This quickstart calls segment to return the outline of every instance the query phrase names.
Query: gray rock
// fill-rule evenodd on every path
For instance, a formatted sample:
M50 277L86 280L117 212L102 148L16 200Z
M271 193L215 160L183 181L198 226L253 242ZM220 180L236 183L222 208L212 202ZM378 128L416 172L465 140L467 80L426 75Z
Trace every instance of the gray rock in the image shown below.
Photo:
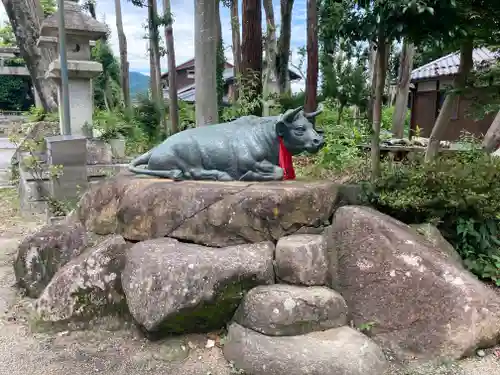
M130 312L135 319L146 332L156 335L167 333L198 332L222 327L230 321L245 292L258 285L274 283L273 260L274 245L270 242L234 246L223 248L211 248L193 244L179 242L169 238L163 238L136 243L127 253L126 265L122 277L122 283Z
M448 255L450 259L456 261L458 264L463 265L462 259L460 255L448 241L444 238L439 229L435 226L429 223L422 224L414 224L410 226L417 231L416 232L422 235L436 247L440 248L442 250Z
M371 323L370 334L381 346L392 351L398 360L451 360L473 355L476 349L493 346L498 342L500 322L500 295L450 257L446 250L430 242L407 225L370 208L355 206L344 206L337 210L333 219L333 241L338 253L339 291L348 304L350 318L357 327Z
M326 243L326 249L328 268L327 280L327 285L334 290L338 290L339 284L338 265L339 261L338 256L338 250L335 245L334 240L334 230L332 225L328 225L324 230L322 234L325 239Z
M14 270L18 286L25 289L27 296L34 298L39 297L56 272L69 261L77 256L84 250L88 243L88 236L83 226L78 223L62 223L55 225L46 225L33 234L24 239L19 246L14 263Z
M57 272L36 303L36 309L39 316L43 321L58 322L72 320L90 320L95 317L121 311L126 306L123 292L121 286L121 273L125 264L125 251L127 244L123 237L116 235L106 238L96 246L89 249L68 263Z
M311 286L314 285L327 285L328 267L326 249L327 243L323 235L310 235L300 234L280 238L276 246L276 253L275 257L277 278L287 283Z
M263 335L234 323L230 326L226 342L224 346L224 354L227 360L233 363L236 368L243 370L246 375L302 375L306 374L323 375L382 375L388 366L381 349L367 337L355 330L348 327L338 328L296 336L276 337Z
M340 327L347 324L347 304L341 295L330 289L318 286L306 287L287 285L258 286L248 292L236 313L234 319L238 324L266 335L277 336L299 335L311 332Z

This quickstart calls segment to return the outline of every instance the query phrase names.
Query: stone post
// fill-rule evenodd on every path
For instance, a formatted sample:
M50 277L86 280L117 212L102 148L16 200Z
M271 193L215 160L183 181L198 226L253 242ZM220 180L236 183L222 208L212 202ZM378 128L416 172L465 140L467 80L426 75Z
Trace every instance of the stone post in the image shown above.
M64 4L64 13L67 42L68 74L69 84L71 129L71 135L92 138L93 93L91 80L102 72L102 64L91 60L91 41L100 39L107 34L107 26L84 13L76 1L66 0ZM58 33L58 12L46 18L42 23L38 45L42 48L55 48L59 56ZM53 79L58 88L59 102L61 104L61 78L60 61L59 57L50 64L46 77ZM62 117L62 105L59 110Z
M47 151L47 163L49 167L49 195L54 201L63 202L73 202L77 201L82 193L87 190L88 186L87 163L87 141L86 137L73 135L69 136L60 136L46 137ZM54 216L49 205L48 216ZM61 174L52 173L54 169L60 170Z

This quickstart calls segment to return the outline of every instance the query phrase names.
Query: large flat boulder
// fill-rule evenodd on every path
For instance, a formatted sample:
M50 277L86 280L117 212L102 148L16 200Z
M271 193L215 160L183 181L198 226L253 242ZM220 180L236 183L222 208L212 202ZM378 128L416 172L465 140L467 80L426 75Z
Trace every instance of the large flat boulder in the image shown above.
M233 323L229 328L227 339L224 346L224 354L227 360L233 362L236 368L242 370L249 375L302 375L306 374L317 375L383 375L388 365L381 349L367 337L352 328L342 327L319 332L315 332L304 335L280 337L272 336L267 336Z
M320 227L327 223L333 214L337 197L337 186L329 182L303 182L295 181L260 183L196 181L175 181L163 179L134 177L124 174L91 188L82 198L79 205L78 215L88 230L102 235L113 234L120 234L127 240L137 241L168 236L209 246L221 247L245 243L253 243L270 240L275 241L304 227Z
M355 324L359 326L370 322L374 324L370 331L376 341L402 358L413 357L424 359L456 359L473 353L475 348L491 346L497 343L500 337L500 295L485 285L450 256L447 249L435 245L406 225L386 215L368 208L356 206L346 206L336 210L331 231L335 248L332 252L338 259L338 290L345 298Z
M27 296L34 298L38 298L52 278L59 269L82 252L89 243L89 238L83 226L79 223L74 223L65 222L54 225L46 225L34 233L26 237L19 245L14 263L14 270L18 286L26 291Z
M56 322L67 322L73 320L91 320L96 317L111 314L121 314L126 307L125 300L121 285L121 273L125 264L125 250L128 244L120 235L111 235L70 261L57 272L35 304L38 315L43 321Z
M259 286L249 291L238 308L234 318L236 322L246 328L271 336L286 336L297 335L334 328L338 328L347 324L347 305L342 296L329 288L316 286L310 287L304 287L280 284L275 285Z
M223 248L210 248L199 245L178 242L176 239L165 238L145 241L136 244L127 251L125 268L122 274L122 284L130 312L139 325L151 337L160 337L164 334L204 331L221 328L230 321L245 293L255 286L274 283L273 259L274 245L270 242L234 246Z

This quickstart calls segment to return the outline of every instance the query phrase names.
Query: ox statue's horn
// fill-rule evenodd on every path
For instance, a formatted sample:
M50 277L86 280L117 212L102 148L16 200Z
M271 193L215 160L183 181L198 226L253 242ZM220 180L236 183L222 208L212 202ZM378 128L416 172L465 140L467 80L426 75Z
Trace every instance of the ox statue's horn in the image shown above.
M320 114L323 110L323 105L321 104L320 103L316 111L309 113L304 113L304 116L309 119L311 119L315 117Z
M292 109L284 113L282 118L284 122L291 122L295 119L296 115L304 108L301 106L295 109Z

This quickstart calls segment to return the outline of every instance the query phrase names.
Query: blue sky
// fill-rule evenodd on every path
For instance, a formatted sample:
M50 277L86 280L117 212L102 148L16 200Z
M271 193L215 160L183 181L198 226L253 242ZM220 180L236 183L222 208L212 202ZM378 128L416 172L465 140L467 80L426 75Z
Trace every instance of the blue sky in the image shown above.
M125 29L128 40L129 59L131 69L148 74L149 68L149 61L147 55L147 44L143 39L145 32L143 27L147 16L146 9L137 9L127 1L122 1L122 7ZM173 0L171 5L174 18L174 32L176 56L176 62L179 64L194 57L194 1ZM295 0L293 15L291 49L292 47L292 59L297 63L299 58L296 51L306 44L306 0ZM112 35L111 42L118 53L113 0L98 0L98 12L112 28ZM221 18L223 37L226 48L226 58L232 63L231 42L231 26L229 9L221 6ZM274 5L276 24L280 24L280 0L274 0ZM303 87L303 82L296 82L293 88L295 92ZM166 70L167 62L164 58L162 62L162 70ZM159 10L163 8L161 0L158 2ZM262 24L265 25L265 19Z
M144 28L147 16L147 10L135 7L127 0L122 0L122 10L124 27L128 44L128 56L131 70L149 74L149 59L147 55L147 43L144 37L146 32ZM194 1L171 0L172 11L174 18L174 30L176 61L179 64L194 57ZM306 0L295 0L293 9L291 46L293 63L297 64L299 60L297 50L306 44ZM106 22L111 29L111 44L118 57L118 46L115 21L114 0L97 0L97 13L100 20ZM223 37L226 48L226 56L229 62L232 62L231 43L231 30L229 9L221 7L221 18ZM275 21L279 27L280 21L280 0L274 0ZM7 19L5 11L0 5L0 23ZM295 91L300 90L304 86L304 82L297 82L292 89ZM166 70L167 64L166 58L161 60L162 70ZM162 12L162 0L158 0L158 9ZM265 25L264 12L263 13L263 25Z
M149 60L147 54L147 44L144 38L145 32L144 28L148 10L135 7L127 0L122 0L123 22L128 44L128 56L131 70L148 74L149 68ZM171 0L172 12L174 16L174 34L177 65L194 57L194 0ZM291 50L292 48L292 62L298 63L297 49L306 45L306 0L295 0L293 12ZM115 19L114 0L97 0L97 8L98 18L108 24L112 30L111 43L118 57L118 48ZM221 18L223 37L226 47L226 54L228 61L232 62L231 46L231 30L229 9L221 7ZM275 20L279 27L280 21L280 0L274 0ZM1 5L0 20L8 19ZM166 59L161 59L162 70L166 69L167 63ZM158 0L158 10L162 11L162 0ZM295 89L299 89L304 83L297 83Z

